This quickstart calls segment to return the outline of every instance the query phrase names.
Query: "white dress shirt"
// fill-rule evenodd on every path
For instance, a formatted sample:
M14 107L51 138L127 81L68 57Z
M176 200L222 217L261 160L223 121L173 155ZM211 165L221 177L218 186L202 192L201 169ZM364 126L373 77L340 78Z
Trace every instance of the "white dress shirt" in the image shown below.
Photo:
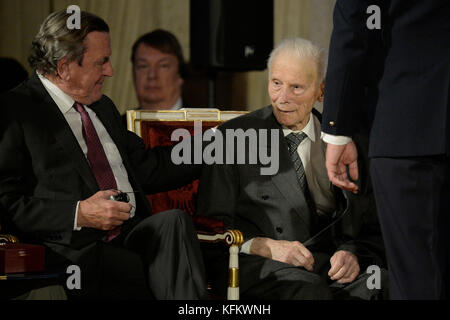
M304 167L310 193L315 202L317 211L324 212L329 212L333 210L335 206L331 185L326 175L324 159L324 154L312 154L312 152L319 153L323 153L323 148L312 148L312 144L316 142L316 137L320 131L320 125L316 128L317 124L314 119L312 112L307 125L300 131L294 131L283 126L282 128L284 137L293 132L304 132L307 136L298 146L297 151ZM248 254L250 253L250 249L253 239L250 239L241 246L240 252ZM316 166L311 164L311 159L313 158L317 160L322 157L323 166Z
M118 190L126 192L133 191L128 178L128 174L123 163L121 156L114 142L94 111L85 105L84 106L94 126L104 150L114 175ZM52 82L39 73L37 73L42 83L49 94L59 108L66 120L78 142L87 160L87 146L82 133L82 126L81 115L73 107L75 101ZM134 216L136 208L136 202L134 193L129 193L132 209L130 213L131 218ZM79 230L82 228L77 226L77 221L79 201L76 208L74 226L74 230Z
M347 144L352 141L351 137L343 136L338 136L322 132L321 135L321 139L325 142L330 144L339 145L343 145Z

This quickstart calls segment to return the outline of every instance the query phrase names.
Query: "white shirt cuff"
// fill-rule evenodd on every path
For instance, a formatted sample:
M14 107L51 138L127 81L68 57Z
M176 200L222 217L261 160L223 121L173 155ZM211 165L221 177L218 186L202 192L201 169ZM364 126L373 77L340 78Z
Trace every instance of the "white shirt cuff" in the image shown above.
M77 203L75 214L74 225L74 229L72 230L76 231L80 231L81 229L81 227L78 227L77 224L78 211L80 202L79 200Z
M343 145L347 144L352 141L352 138L351 137L343 136L338 136L329 134L322 132L321 135L321 139L325 142L330 144L339 145Z
M250 254L250 248L253 241L253 238L249 240L242 244L242 246L240 248L240 253L249 254Z

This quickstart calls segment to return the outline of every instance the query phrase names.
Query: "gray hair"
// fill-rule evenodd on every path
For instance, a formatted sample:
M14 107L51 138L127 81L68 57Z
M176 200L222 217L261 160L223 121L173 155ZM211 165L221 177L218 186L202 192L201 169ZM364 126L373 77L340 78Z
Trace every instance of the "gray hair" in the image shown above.
M283 52L288 52L293 54L299 58L310 58L315 62L317 67L318 77L319 82L323 81L325 74L325 59L323 49L319 47L313 43L309 40L297 37L298 38L288 38L281 41L276 48L274 48L270 54L267 65L270 77L272 65L274 60L277 55Z
M31 68L45 74L57 74L57 62L66 56L70 61L77 61L81 67L84 54L87 48L83 45L85 37L92 31L109 32L109 28L105 21L96 15L87 12L81 11L80 20L80 29L68 29L67 22L71 15L64 9L51 14L45 19L33 41L30 55L28 59Z

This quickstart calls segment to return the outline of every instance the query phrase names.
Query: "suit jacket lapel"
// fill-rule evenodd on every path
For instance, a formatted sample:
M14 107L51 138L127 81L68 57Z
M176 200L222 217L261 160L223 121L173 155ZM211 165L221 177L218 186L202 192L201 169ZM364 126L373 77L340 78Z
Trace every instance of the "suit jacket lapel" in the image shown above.
M48 115L48 124L51 126L53 134L60 145L67 154L69 159L71 159L75 163L75 167L91 191L94 193L98 190L98 186L92 172L88 162L65 118L56 104L50 96L44 87L36 74L34 74L29 80L30 86L34 91L34 95L38 102L37 108L39 108Z
M287 144L285 141L281 126L278 123L272 112L268 118L268 124L270 129L279 129L279 140L278 142L279 150L277 150L277 146L271 146L271 152L279 152L279 169L278 174L271 176L272 181L291 206L305 223L306 225L310 226L310 212L304 195L300 188L292 161L289 154Z

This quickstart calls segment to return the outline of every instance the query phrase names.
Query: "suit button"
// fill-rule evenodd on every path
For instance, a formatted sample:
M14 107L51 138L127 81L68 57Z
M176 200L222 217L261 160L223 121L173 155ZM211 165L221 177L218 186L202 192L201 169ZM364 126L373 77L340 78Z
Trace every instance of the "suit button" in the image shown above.
M335 122L334 121L330 121L329 124L332 128L333 127L335 126Z
M280 227L276 227L276 231L281 234L282 232L283 234L283 229Z

